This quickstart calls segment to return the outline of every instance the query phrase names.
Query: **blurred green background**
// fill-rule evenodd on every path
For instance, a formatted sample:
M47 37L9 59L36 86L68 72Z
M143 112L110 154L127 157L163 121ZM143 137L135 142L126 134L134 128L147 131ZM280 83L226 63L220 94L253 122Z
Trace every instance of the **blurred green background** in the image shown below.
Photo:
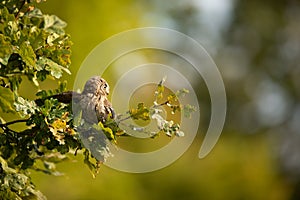
M225 127L221 137L213 151L201 161L197 156L210 116L210 103L208 94L202 82L195 83L194 87L200 94L201 98L200 102L202 123L197 138L187 152L173 164L161 170L144 174L132 174L124 173L102 166L99 174L94 180L79 155L72 160L58 165L58 169L66 174L60 178L33 172L33 181L49 199L69 199L73 200L90 199L181 199L194 200L198 199L267 200L293 200L300 199L300 99L300 69L299 65L300 51L300 2L296 0L251 0L171 0L166 1L156 0L92 0L88 1L76 0L50 0L39 5L44 13L55 14L68 23L66 30L71 36L74 43L72 57L71 76L63 76L68 82L70 90L80 64L94 47L107 38L122 31L145 26L156 26L174 29L182 32L197 40L210 54L216 63L223 77L226 89L228 102L228 112ZM53 87L53 83L43 84L43 87Z

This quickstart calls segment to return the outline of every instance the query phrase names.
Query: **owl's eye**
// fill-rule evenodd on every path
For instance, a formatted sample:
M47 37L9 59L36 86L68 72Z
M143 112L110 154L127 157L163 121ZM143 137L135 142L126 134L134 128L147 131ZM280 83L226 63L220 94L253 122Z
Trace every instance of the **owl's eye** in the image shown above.
M104 87L105 90L108 86L105 82Z

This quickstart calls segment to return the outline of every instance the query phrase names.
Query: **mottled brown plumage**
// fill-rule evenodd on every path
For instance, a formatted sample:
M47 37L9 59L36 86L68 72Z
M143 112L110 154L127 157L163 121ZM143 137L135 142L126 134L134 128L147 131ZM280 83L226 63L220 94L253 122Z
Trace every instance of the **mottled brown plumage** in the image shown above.
M86 83L80 97L79 104L82 110L82 118L86 121L84 122L92 123L105 122L108 116L115 117L115 114L111 104L107 97L109 93L109 86L107 82L102 78L99 76L94 76L89 79Z

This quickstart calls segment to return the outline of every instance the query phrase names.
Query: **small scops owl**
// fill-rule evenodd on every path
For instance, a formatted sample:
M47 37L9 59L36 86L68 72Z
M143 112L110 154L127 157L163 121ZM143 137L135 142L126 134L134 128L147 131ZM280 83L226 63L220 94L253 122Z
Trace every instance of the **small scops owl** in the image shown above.
M107 97L109 93L109 86L107 82L102 78L99 76L94 76L89 79L85 84L79 103L82 110L82 118L83 118L85 122L92 123L105 122L108 117L114 118L115 117L115 113L110 102Z

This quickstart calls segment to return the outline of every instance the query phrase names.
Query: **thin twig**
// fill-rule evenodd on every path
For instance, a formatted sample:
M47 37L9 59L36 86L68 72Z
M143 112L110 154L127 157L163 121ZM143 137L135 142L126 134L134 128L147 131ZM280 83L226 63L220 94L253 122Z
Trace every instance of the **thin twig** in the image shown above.
M16 20L18 18L21 11L21 10L25 4L27 2L24 0L20 2L22 3L21 4L19 8L18 7L18 11L15 15Z
M171 102L168 100L164 102L156 105L153 105L152 108L155 108L163 106Z
M132 124L120 123L120 124L129 128L132 130L137 131L141 133L143 133L151 137L155 136L156 135L158 134L156 133L151 132L144 128L136 127L133 125ZM132 136L133 135L127 134L128 136Z
M151 106L150 109L157 108L165 105L171 102L168 100L164 102L156 105ZM117 123L119 123L127 120L131 118L130 114L129 116L126 117L122 119L116 120Z
M122 119L118 120L115 121L118 123L123 122L121 121L125 121L131 118L131 116L129 116Z

